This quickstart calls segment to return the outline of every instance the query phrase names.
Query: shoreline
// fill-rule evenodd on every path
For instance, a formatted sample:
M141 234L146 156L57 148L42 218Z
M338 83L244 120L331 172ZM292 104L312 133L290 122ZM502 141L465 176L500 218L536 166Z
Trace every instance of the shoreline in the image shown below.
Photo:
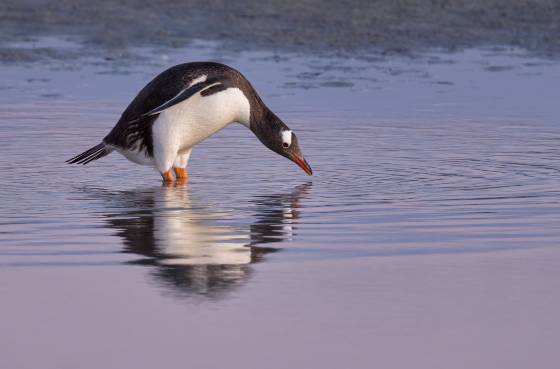
M263 2L247 0L233 4L223 1L204 2L190 0L176 4L165 1L148 2L140 1L90 3L86 1L7 0L0 4L0 62L29 62L51 59L56 60L106 54L106 58L121 59L138 57L131 50L140 47L182 48L197 40L216 42L225 50L232 52L255 50L353 56L367 54L409 55L433 50L456 51L470 48L500 46L524 49L537 56L551 58L560 56L560 7L547 0L516 4L503 0L476 1L467 3L457 0L435 2L426 0L394 1L384 0L372 4L358 1L322 2L311 1ZM9 44L44 36L61 38L72 37L80 41L82 49L77 52L58 47L23 50Z

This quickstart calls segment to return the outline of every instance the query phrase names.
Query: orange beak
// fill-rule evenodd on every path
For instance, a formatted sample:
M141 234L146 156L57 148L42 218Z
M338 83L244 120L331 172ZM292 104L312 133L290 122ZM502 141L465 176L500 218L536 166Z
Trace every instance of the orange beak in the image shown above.
M309 175L312 175L312 170L310 166L307 162L303 157L302 157L295 156L290 159L293 161L304 171Z

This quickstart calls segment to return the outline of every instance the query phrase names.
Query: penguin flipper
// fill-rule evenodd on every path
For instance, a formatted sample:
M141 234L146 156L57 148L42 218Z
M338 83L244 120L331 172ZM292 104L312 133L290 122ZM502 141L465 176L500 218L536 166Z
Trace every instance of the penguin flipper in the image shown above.
M182 90L175 96L169 100L157 107L141 115L141 117L146 117L158 114L171 107L181 102L186 100L192 96L200 92L204 95L204 91L210 89L221 87L229 86L228 80L224 78L214 78L205 81L197 83L189 87Z

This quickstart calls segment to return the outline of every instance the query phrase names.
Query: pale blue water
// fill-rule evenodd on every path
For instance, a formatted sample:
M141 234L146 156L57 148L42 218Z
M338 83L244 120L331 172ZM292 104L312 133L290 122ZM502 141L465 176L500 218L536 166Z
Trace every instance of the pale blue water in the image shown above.
M359 368L383 367L458 368L554 368L556 352L554 343L560 338L558 283L560 260L560 132L557 96L560 68L557 62L534 59L517 50L473 50L451 55L437 54L402 60L328 59L291 55L281 57L264 53L224 55L207 44L128 66L86 61L77 68L73 62L0 67L0 204L0 292L2 296L0 351L5 368L196 367L284 368L288 367ZM290 162L268 151L242 126L231 126L192 151L189 186L164 187L152 169L131 165L117 153L84 167L66 165L63 161L99 142L140 87L163 68L186 60L218 59L237 67L249 77L270 107L295 131L315 175L309 178Z

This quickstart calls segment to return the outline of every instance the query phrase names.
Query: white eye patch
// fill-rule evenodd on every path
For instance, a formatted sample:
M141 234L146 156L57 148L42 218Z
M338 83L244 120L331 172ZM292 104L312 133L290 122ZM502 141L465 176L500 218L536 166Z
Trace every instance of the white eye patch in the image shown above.
M290 130L285 130L281 132L281 133L283 145L286 148L290 146L292 142L292 131Z

